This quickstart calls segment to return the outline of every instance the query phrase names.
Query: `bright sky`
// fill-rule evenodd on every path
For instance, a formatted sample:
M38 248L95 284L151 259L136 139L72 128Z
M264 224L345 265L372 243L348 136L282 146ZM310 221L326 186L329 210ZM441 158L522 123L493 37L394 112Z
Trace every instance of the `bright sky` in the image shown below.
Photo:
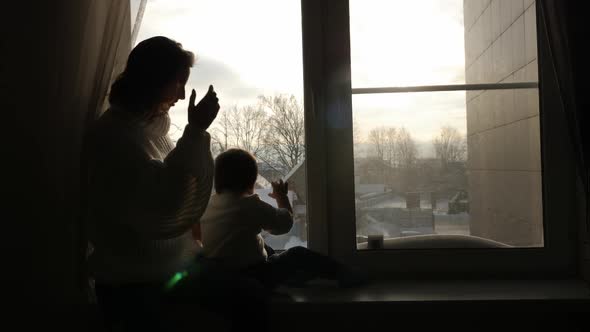
M185 48L197 54L198 60L192 71L187 88L187 96L194 87L198 98L203 96L209 84L215 85L222 108L238 104L254 103L259 94L270 95L280 93L293 94L301 101L303 92L300 0L258 0L254 1L224 0L149 0L138 37L138 41L157 35L163 35L181 42ZM350 0L351 24L352 88L464 83L464 53L463 0ZM436 93L353 95L353 112L362 134L377 126L405 126L418 141L431 141L442 125L452 125L465 134L465 92L444 92ZM186 123L186 101L178 103L171 112L173 122L181 126ZM132 13L136 13L138 0L132 0Z

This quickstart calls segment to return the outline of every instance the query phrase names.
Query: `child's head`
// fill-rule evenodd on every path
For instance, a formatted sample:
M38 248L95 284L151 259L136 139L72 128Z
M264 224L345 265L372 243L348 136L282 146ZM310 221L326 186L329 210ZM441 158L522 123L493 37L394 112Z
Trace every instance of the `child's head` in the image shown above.
M215 168L214 183L215 191L219 194L227 192L231 192L237 194L242 194L251 191L254 187L258 173L257 163L255 158L248 152L240 149L230 149L216 156L215 163Z

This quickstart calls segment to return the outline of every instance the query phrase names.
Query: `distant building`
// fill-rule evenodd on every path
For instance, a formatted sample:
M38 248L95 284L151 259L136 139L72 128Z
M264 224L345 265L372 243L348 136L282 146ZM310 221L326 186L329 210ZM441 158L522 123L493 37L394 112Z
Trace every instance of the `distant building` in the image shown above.
M262 162L258 162L257 167L258 165L258 170L259 174L270 182L271 181L275 181L282 178L284 173L283 171L270 166L266 163Z
M300 245L307 246L307 211L305 198L306 196L305 159L298 164L284 177L278 176L278 172L273 172L273 170L266 169L266 174L273 174L277 177L273 180L269 180L261 173L257 180L255 192L264 201L277 208L276 200L267 195L272 192L271 181L275 181L279 179L289 183L289 188L288 197L293 209L294 224L290 232L286 234L278 236L263 234L266 243L275 249L286 249L292 246Z

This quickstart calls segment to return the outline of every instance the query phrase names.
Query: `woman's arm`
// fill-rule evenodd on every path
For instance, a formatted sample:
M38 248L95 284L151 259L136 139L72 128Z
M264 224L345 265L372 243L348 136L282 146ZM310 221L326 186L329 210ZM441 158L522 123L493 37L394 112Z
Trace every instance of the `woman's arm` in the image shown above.
M189 230L192 225L198 222L206 207L211 194L213 173L213 161L210 150L210 136L206 131L216 116L219 109L218 99L211 85L207 95L195 106L196 92L192 91L189 104L188 117L189 122L176 146L163 161L154 159L147 152L143 142L141 129L126 125L112 116L101 118L92 136L93 156L93 165L94 187L95 195L94 204L103 206L98 209L109 218L114 218L133 228L138 235L158 239L175 237Z
M176 146L163 161L151 159L147 152L134 138L132 133L118 133L105 130L97 142L94 161L94 188L98 187L97 200L104 200L104 209L112 209L118 218L141 234L151 238L168 238L177 236L187 231L202 215L208 202L212 188L213 162L210 150L210 135L204 131L193 128L189 125Z

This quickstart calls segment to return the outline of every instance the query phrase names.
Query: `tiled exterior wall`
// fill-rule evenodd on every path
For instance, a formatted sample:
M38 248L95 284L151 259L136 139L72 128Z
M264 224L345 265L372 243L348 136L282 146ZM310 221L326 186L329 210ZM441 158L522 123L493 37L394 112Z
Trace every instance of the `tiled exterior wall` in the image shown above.
M538 246L543 244L541 170L538 89L533 89L469 91L467 97L468 172L470 203L471 234L518 246ZM535 0L464 0L466 84L486 83L538 81Z

